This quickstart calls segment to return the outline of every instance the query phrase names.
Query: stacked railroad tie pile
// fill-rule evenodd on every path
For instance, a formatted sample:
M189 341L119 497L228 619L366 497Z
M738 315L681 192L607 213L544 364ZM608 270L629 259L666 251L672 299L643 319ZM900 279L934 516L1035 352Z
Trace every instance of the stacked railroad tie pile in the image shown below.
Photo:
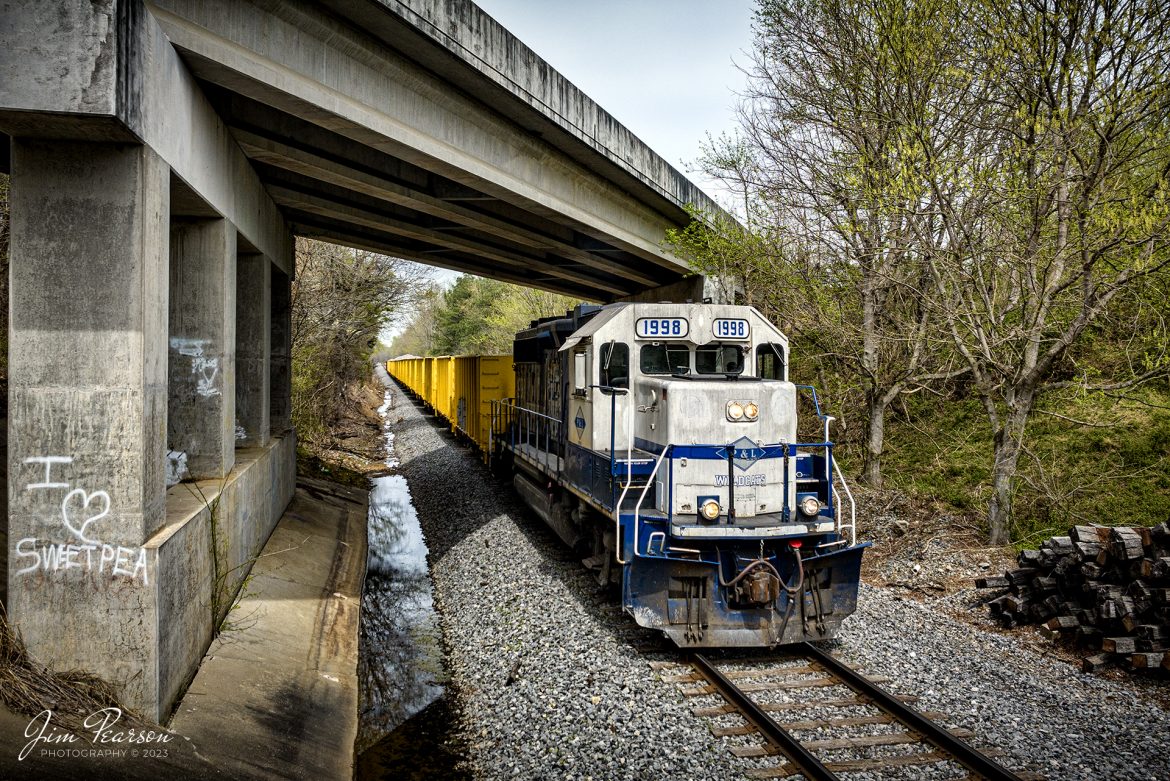
M987 603L993 616L1005 627L1042 623L1044 631L1053 639L1072 640L1077 647L1097 653L1082 660L1085 672L1116 663L1134 670L1170 671L1170 526L1164 523L1148 528L1074 526L1068 536L1051 537L1036 550L1023 550L1018 557L1020 568L1007 571L1002 577L977 578L976 587L1007 590Z

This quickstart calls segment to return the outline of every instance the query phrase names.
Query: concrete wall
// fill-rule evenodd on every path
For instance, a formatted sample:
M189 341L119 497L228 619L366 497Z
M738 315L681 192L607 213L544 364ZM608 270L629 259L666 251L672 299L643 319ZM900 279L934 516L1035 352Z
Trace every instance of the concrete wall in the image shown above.
M295 436L291 431L272 440L267 447L238 451L236 467L224 482L208 481L174 486L168 492L168 525L145 546L156 560L157 572L166 573L166 582L159 585L157 595L158 626L167 629L157 638L159 712L167 713L196 670L212 636L214 611L217 623L225 618L244 579L291 498L295 488ZM213 591L218 587L220 593L213 598Z
M237 241L246 243L252 268L248 295L262 299L258 323L249 323L249 344L270 342L270 269L292 270L292 236L248 162L141 1L125 0L64 4L18 0L0 5L0 132L12 134L10 392L8 427L8 611L36 660L54 669L87 669L117 684L127 705L152 718L163 719L198 666L212 633L293 493L296 436L286 428L270 441L267 348L245 352L265 387L258 396L265 435L251 449L235 449ZM189 450L194 474L212 479L165 488L167 447ZM175 177L200 205L196 217L173 210L170 196ZM283 299L287 300L288 274L278 271Z
M272 327L271 322L271 265L263 255L241 254L237 260L236 311L237 359L236 410L237 442L242 446L262 446L267 443L270 431L270 367Z
M291 320L291 281L288 275L273 267L271 271L271 318L269 404L271 435L278 435L292 427L291 388L291 373L292 369L291 346L292 329Z
M61 526L61 498L27 486L61 482L44 462L28 459L72 459L69 478L76 488L100 492L108 516L102 520L102 539L115 544L138 545L160 527L164 503L164 469L166 453L169 172L164 162L148 148L133 145L14 140L11 197L9 399L10 538L19 539L15 526L40 537Z
M233 467L235 444L235 396L225 392L236 373L236 229L225 219L173 220L170 238L170 274L167 444L170 450L186 453L189 473L192 478L223 478Z

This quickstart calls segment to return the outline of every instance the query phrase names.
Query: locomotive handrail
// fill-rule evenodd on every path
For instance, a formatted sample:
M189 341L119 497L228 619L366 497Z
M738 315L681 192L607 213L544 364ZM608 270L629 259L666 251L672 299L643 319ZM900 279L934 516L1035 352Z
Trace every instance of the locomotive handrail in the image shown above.
M640 509L647 493L664 459L672 449L673 445L667 445L660 454L651 473L648 477L636 504L634 514L634 558L639 555L637 550L640 524ZM630 560L623 560L621 556L623 537L621 533L621 516L622 504L632 485L628 481L615 505L614 510L616 539L615 544L615 558L619 564L627 564Z
M610 396L611 402L610 427L610 441L611 477L618 476L613 468L614 451L616 440L616 400L618 395L630 397L630 389L597 384L589 387L598 389ZM632 451L634 438L632 413L633 405L627 403L627 455L626 459L627 473L626 484L632 481Z
M834 477L840 481L850 505L850 523L848 527L850 531L850 545L856 545L856 504L844 475L836 466L832 446L826 448L827 457L828 483L829 496L831 500ZM812 389L815 404L824 424L824 439L827 444L830 440L830 426L836 417L828 415L820 415L819 403L816 403L815 389ZM842 536L846 527L842 521L841 514L836 512L837 533Z
M513 451L517 450L518 440L534 449L551 457L554 451L549 445L561 443L560 428L564 423L556 417L520 406L513 397L492 402L493 409L498 406L501 411L503 419L503 426L507 428L510 435L510 444ZM561 470L561 460L558 455L555 472L559 478ZM501 415L496 415L494 420L499 421ZM550 466L546 460L545 467Z
M848 527L850 531L850 546L856 545L856 509L855 502L850 489L841 471L834 469L834 475L841 483L850 504L850 511L851 519ZM838 514L837 522L838 526L838 534L843 534L845 526L841 521L840 514Z
M819 405L819 401L815 387L811 385L794 385L798 389L803 389L807 390L811 393L817 417L823 420L828 416L823 414ZM826 441L828 438L826 435Z
M515 397L505 397L500 399L490 400L490 405L489 413L490 417L488 439L489 458L494 454L495 448L494 444L497 433L503 433L504 426L499 425L501 417L503 413L503 408L510 403L514 405L516 400ZM502 430L497 432L497 427Z

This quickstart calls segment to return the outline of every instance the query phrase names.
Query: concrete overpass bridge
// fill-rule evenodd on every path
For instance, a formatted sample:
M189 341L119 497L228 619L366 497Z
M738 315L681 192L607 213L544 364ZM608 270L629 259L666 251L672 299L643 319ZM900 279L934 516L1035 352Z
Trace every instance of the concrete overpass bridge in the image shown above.
M119 684L128 704L155 718L165 717L209 644L223 594L233 593L292 495L296 438L290 424L289 294L296 234L597 300L695 295L682 264L661 246L664 229L687 222L684 205L712 206L691 183L468 0L102 0L13 0L0 6L0 168L11 172L11 280L8 444L7 609L36 657L53 666L88 668ZM199 488L167 485L168 450L183 452Z

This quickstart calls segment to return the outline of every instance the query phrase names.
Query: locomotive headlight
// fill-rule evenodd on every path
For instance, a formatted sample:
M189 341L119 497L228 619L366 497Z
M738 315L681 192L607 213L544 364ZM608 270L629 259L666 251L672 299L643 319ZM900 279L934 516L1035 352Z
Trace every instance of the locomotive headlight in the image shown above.
M744 407L744 415L747 420L751 420L753 421L757 419L759 415L759 406L754 402L748 402Z
M726 413L729 420L736 421L743 419L745 411L743 405L737 401L729 401L726 408Z
M811 517L816 516L820 509L820 504L817 498L813 496L807 496L799 501L799 508L802 514Z
M720 507L717 501L712 499L708 499L701 505L700 512L704 519L711 521L716 520L720 514Z

